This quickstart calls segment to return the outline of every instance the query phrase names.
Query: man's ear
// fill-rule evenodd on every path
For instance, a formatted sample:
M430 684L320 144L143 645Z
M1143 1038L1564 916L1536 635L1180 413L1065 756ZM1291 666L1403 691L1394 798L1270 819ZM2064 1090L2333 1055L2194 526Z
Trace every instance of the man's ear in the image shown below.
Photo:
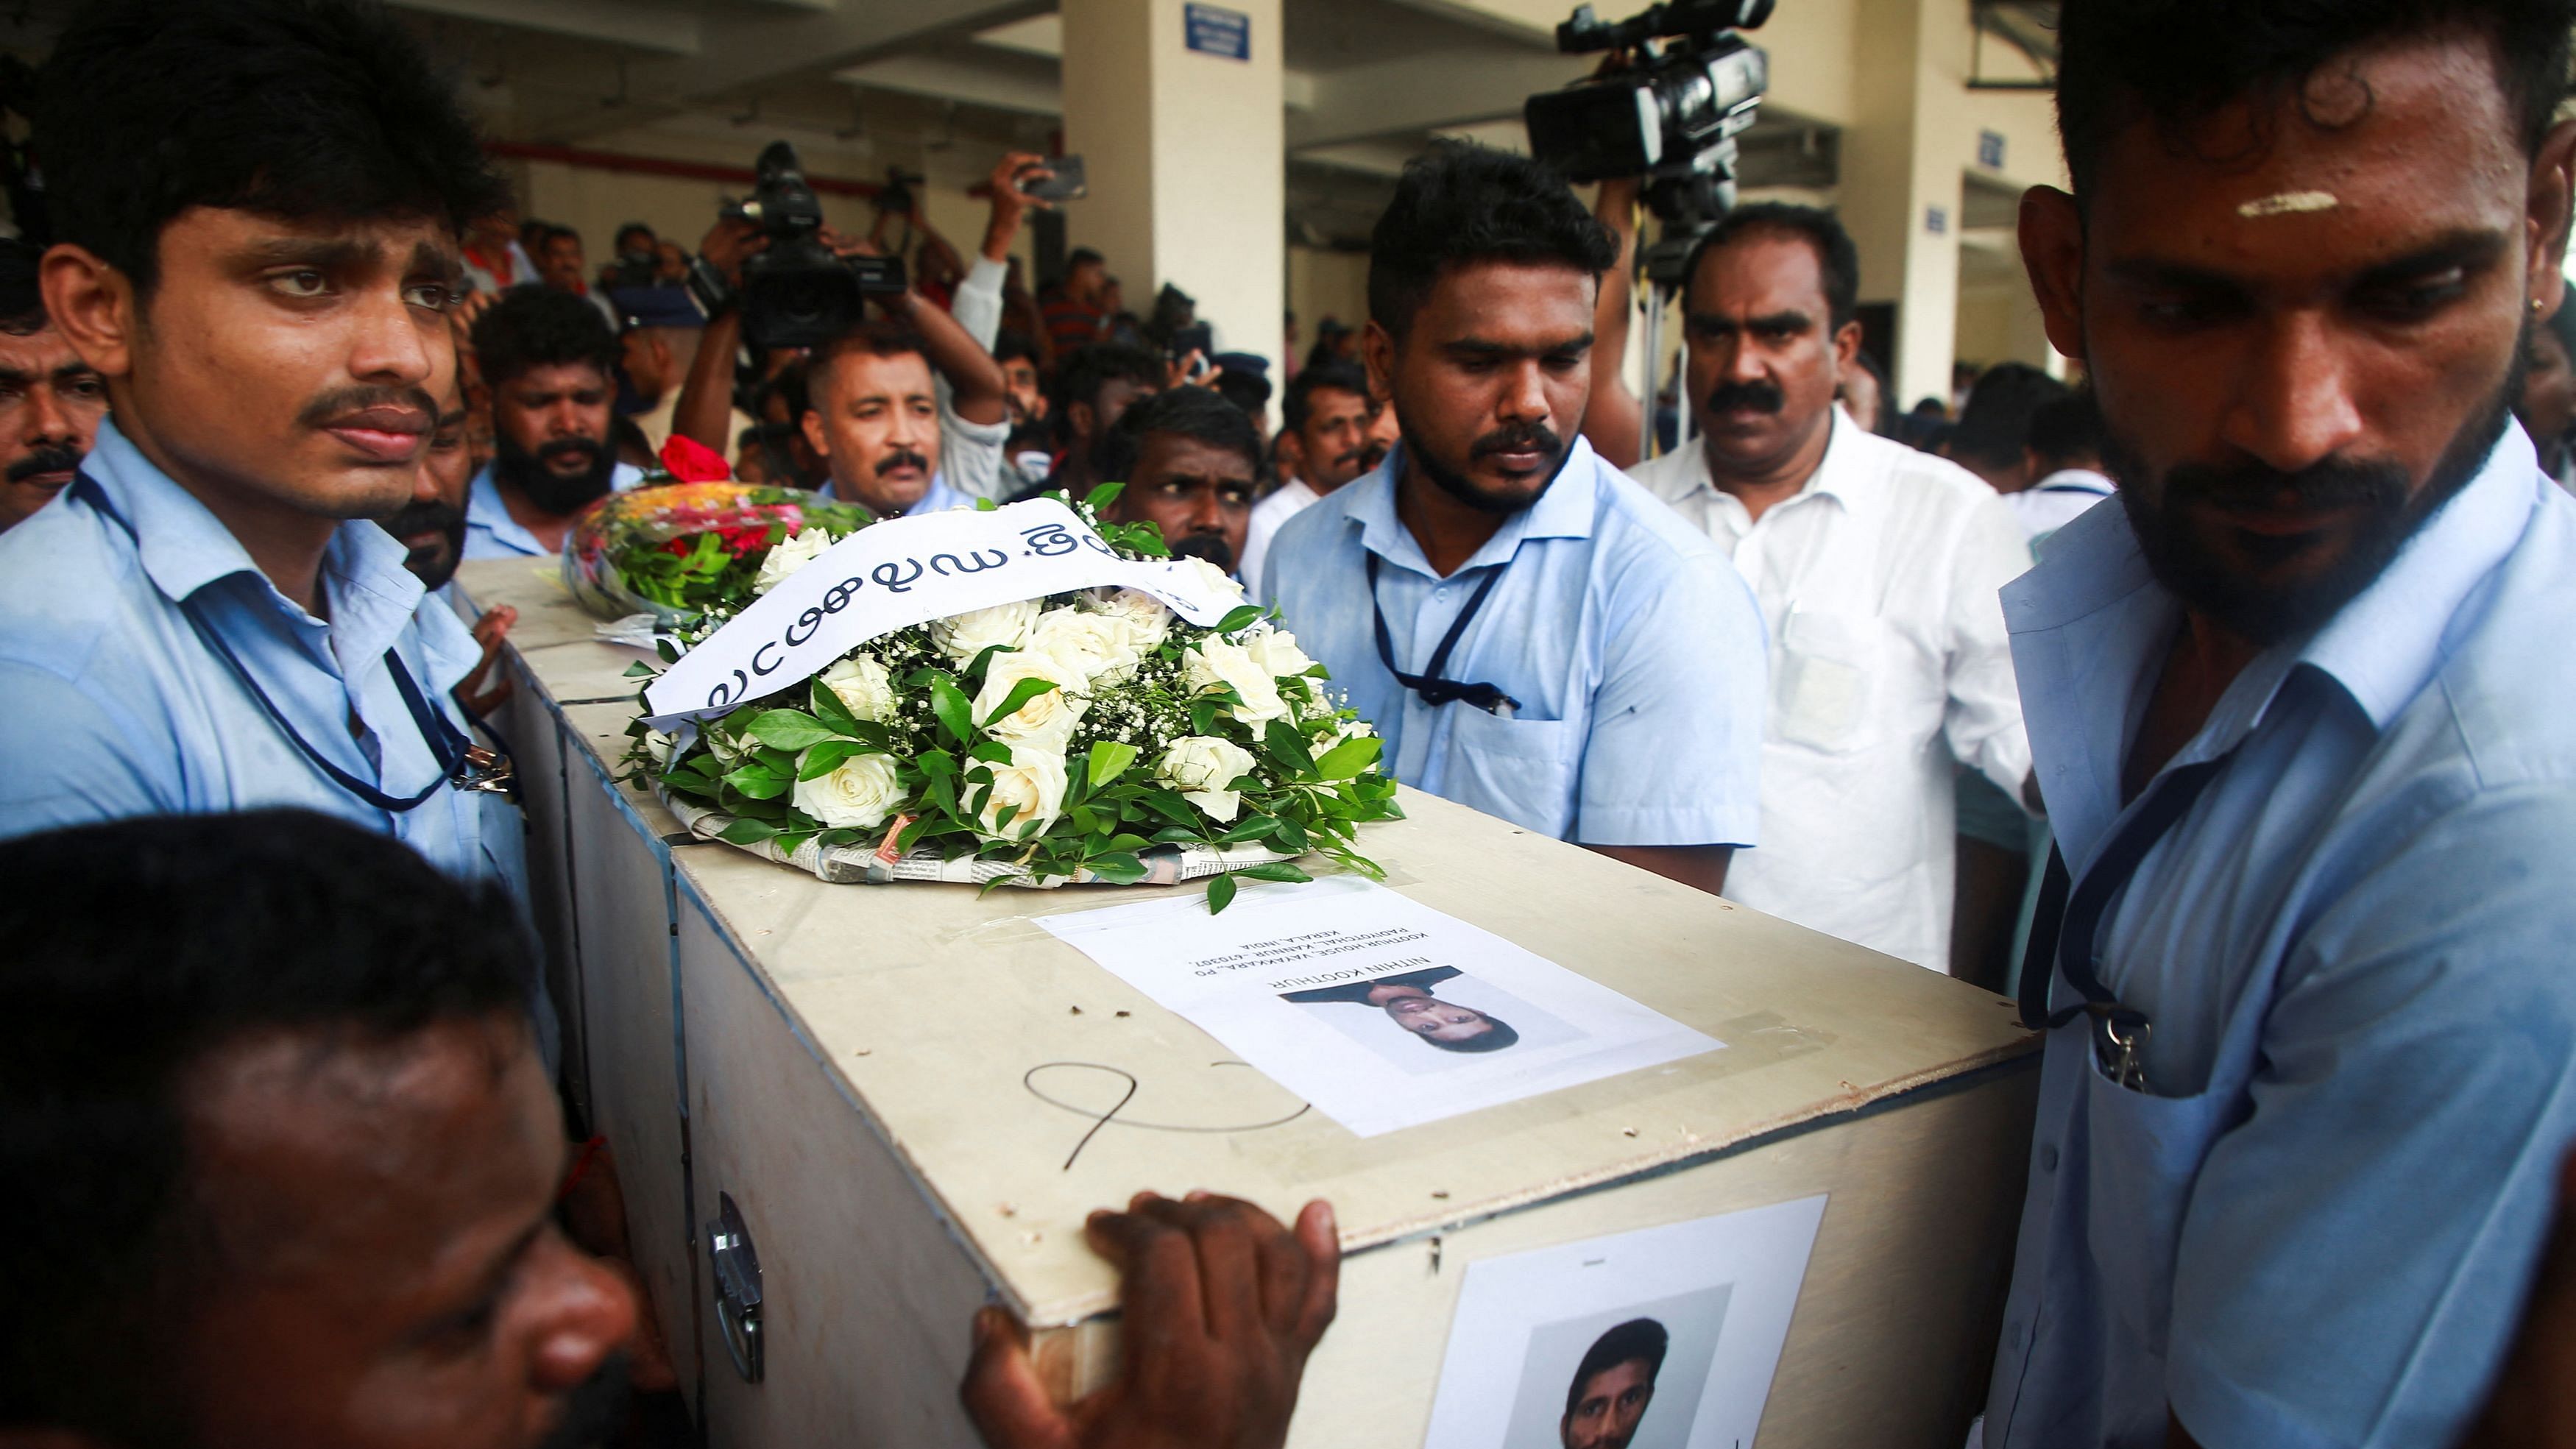
M810 408L799 419L803 434L818 460L828 464L832 455L821 412Z
M1832 350L1836 366L1836 380L1838 385L1842 378L1849 375L1858 365L1857 359L1863 343L1863 329L1858 321L1844 323L1832 336Z
M129 373L132 359L132 339L139 326L139 305L130 279L124 273L80 246L66 243L51 247L40 260L39 282L48 316L80 357L106 379L121 379Z
M1372 403L1383 406L1391 400L1396 347L1395 341L1387 329L1373 319L1366 324L1362 337L1362 359L1368 375Z
M2563 121L2550 130L2537 152L2528 190L2527 227L2530 238L2530 296L2542 304L2538 310L2545 317L2561 304L2565 289L2563 269L2569 240L2571 200L2576 200L2576 120Z
M2019 209L2019 241L2025 267L2041 311L2045 332L2054 350L2073 359L2086 357L2082 308L2084 253L2083 219L2074 198L2059 189L2041 186L2025 191Z

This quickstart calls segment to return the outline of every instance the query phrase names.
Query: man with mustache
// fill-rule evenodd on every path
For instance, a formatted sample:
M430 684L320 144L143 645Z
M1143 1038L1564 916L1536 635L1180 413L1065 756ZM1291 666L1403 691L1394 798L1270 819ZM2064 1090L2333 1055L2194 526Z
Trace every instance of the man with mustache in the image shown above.
M1383 409L1369 394L1366 374L1356 365L1334 362L1303 370L1289 382L1283 404L1283 435L1293 441L1298 471L1253 508L1238 572L1252 598L1267 598L1260 572L1277 529L1308 506L1372 469L1369 429Z
M945 511L996 495L1001 489L1002 452L1010 432L1006 380L1002 369L953 316L909 291L887 304L898 320L870 319L818 349L809 365L810 406L801 419L807 439L829 468L832 496L862 505L879 516Z
M470 125L403 27L375 8L316 0L114 0L82 7L41 72L35 111L57 241L41 264L46 308L72 348L102 376L113 405L77 482L0 544L0 836L102 818L299 804L395 834L453 875L513 878L523 826L506 795L458 788L483 777L452 690L481 656L462 622L403 568L405 549L374 523L415 496L423 449L456 366L450 323L464 223L505 201Z
M1487 148L1444 142L1409 164L1372 238L1364 351L1372 395L1387 398L1403 441L1382 467L1314 504L1282 526L1264 568L1269 596L1302 643L1385 738L1384 764L1407 783L1714 893L1723 886L1731 850L1755 842L1764 670L1761 619L1742 581L1714 546L1596 454L1579 435L1591 377L1595 293L1618 248L1555 174L1531 160Z
M1114 522L1154 522L1174 554L1202 558L1221 570L1232 571L1243 550L1260 472L1261 439L1253 423L1237 406L1206 388L1182 386L1136 403L1103 438L1098 452L1096 472L1126 484L1106 510Z
M77 355L46 314L37 281L38 249L16 239L0 239L0 533L17 524L58 495L71 481L106 410L106 392L95 370Z
M1637 466L1633 476L1727 552L1759 598L1770 638L1770 706L1762 751L1761 848L1736 862L1728 894L1751 906L1937 970L1950 968L1954 865L1954 761L1968 764L2018 798L2031 768L1997 590L2030 564L2021 533L1995 492L1963 469L1870 433L1835 403L1844 375L1858 371L1858 253L1830 213L1774 203L1739 207L1698 242L1685 271L1686 396L1695 400L1698 444Z
M2024 195L2019 240L2050 340L2093 380L2118 499L2065 524L2003 600L2041 785L2059 844L2024 974L2024 1017L2049 1027L2015 1269L1984 1425L1987 1446L2456 1444L2500 1364L2543 1245L2559 1156L2576 1132L2576 900L2566 864L2576 833L2575 502L2545 476L2510 413L2530 328L2564 302L2576 126L2558 122L2576 8L2562 0L2168 0L2063 7L2057 101L2072 188Z
M559 552L576 516L592 502L640 483L642 470L617 460L611 436L615 368L622 351L617 337L583 298L554 288L521 288L505 294L473 321L471 342L492 407L495 453L490 463L472 480L464 558L543 556Z
M453 603L453 593L446 588L462 559L467 517L466 504L474 470L466 438L467 412L456 385L451 382L422 459L420 483L411 502L381 525L409 550L404 564L434 595ZM502 606L483 612L471 629L482 655L476 667L455 689L456 698L470 713L486 717L509 697L512 686L509 672L497 668L498 651L517 615L513 607Z

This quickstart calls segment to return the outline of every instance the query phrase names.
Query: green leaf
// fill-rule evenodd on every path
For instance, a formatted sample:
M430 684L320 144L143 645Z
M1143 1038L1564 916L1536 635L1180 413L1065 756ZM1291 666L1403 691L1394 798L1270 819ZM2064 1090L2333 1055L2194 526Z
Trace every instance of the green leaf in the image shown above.
M1024 678L1016 683L1003 700L981 724L988 728L996 722L1010 717L1031 700L1058 687L1054 681L1037 678Z
M640 660L630 664L621 677L634 678L656 677L659 672Z
M947 733L960 744L967 742L972 732L971 708L966 697L948 675L939 672L930 679L933 712Z
M1165 827L1157 831L1152 838L1155 843L1197 843L1205 840L1205 832L1191 827L1178 825Z
M740 846L752 846L772 838L780 833L776 827L765 822L747 818L736 818L720 832L719 839Z
M723 776L726 783L745 796L758 800L773 799L787 792L793 782L790 778L763 765L754 764L739 767Z
M757 716L750 722L750 732L767 745L784 750L796 751L837 736L839 732L810 714L788 709L772 709Z
M1100 832L1101 824L1097 815L1089 806L1076 804L1070 807L1065 813L1077 832L1087 835Z
M946 750L933 749L922 753L915 762L927 777L936 778L956 775L958 769L957 760Z
M1089 754L1089 776L1093 790L1104 788L1126 771L1135 760L1138 752L1132 744L1117 741L1101 740L1092 745Z
M1253 840L1271 833L1279 823L1275 818L1262 815L1253 815L1237 822L1219 838L1225 843L1240 843Z
M1239 869L1231 873L1249 879L1282 883L1305 883L1313 880L1310 875L1289 862L1268 862Z
M1013 754L1009 745L999 740L985 740L975 744L969 752L970 759L993 764L1006 765L1013 763Z
M865 752L865 747L854 741L836 739L825 741L810 748L804 755L795 776L799 781L818 779L830 774L854 756Z
M1206 891L1206 896L1211 916L1221 912L1235 899L1237 887L1231 874L1220 874L1210 879Z
M1112 836L1105 843L1105 850L1112 854L1140 851L1152 842L1132 833L1122 832Z
M1100 483L1085 497L1085 506L1095 513L1105 510L1118 497L1125 487L1123 482L1112 481Z
M818 678L812 682L809 692L814 714L826 726L838 733L846 735L856 731L860 723L833 691Z
M1113 852L1095 857L1086 863L1093 874L1103 881L1115 884L1131 884L1145 878L1149 870L1137 855L1125 852Z
M1265 746L1274 757L1303 776L1312 776L1317 766L1303 733L1285 719L1274 719L1268 723L1263 737Z
M1305 829L1294 820L1281 818L1271 836L1273 847L1292 854L1302 853L1309 848L1310 842Z
M1376 761L1383 747L1383 739L1373 735L1348 739L1328 750L1317 762L1317 772L1324 780L1344 780L1354 778Z
M1259 621L1265 611L1259 605L1243 604L1231 610L1222 618L1217 627L1219 633L1234 633L1247 628Z
M1213 733L1220 710L1225 707L1225 702L1209 696L1201 696L1191 702L1189 709L1193 734L1208 735Z

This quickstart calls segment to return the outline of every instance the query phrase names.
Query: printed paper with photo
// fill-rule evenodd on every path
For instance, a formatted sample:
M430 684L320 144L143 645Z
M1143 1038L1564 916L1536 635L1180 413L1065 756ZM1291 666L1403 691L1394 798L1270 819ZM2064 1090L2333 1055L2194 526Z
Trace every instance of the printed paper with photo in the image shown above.
M1472 1263L1461 1288L1425 1449L1748 1449L1752 1445L1827 1198L1817 1197Z
M1212 916L1195 896L1040 917L1046 929L1211 1034L1244 1060L1359 1136L1371 1136L1722 1048L1723 1044L1494 935L1364 879L1332 878L1304 885L1250 885L1224 913Z

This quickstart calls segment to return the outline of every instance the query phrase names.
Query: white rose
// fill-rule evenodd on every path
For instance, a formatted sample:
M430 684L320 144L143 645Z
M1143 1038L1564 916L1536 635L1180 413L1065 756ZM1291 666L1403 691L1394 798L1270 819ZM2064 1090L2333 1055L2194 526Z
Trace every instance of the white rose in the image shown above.
M829 666L818 678L856 719L865 722L884 722L894 717L900 705L889 671L881 662L867 655L855 655Z
M1141 658L1125 625L1115 618L1066 607L1044 612L1033 630L1026 652L1053 661L1063 673L1087 684L1094 679L1123 680L1132 674Z
M1275 678L1303 676L1316 662L1298 648L1294 634L1265 625L1247 632L1243 644L1251 657Z
M1231 709L1234 718L1258 730L1270 720L1285 717L1289 711L1272 674L1243 647L1210 635L1194 643L1184 655L1183 681L1194 696L1225 685L1233 688L1242 702Z
M1253 770L1255 759L1249 752L1227 740L1206 736L1188 736L1174 741L1157 765L1157 780L1174 788L1211 819L1220 823L1232 823L1240 809L1240 793L1227 787Z
M930 626L933 645L955 663L962 666L970 663L987 648L998 646L1015 649L1025 645L1042 609L1042 600L1026 600L975 610L933 622Z
M817 526L807 525L772 547L762 560L753 584L753 593L764 595L830 548L833 542L827 531Z
M1021 827L1032 818L1039 823L1030 836L1042 834L1057 820L1067 786L1066 763L1061 752L1015 746L1013 763L984 765L993 775L991 792L976 822L979 834L988 840L1019 838ZM1013 813L1007 826L997 823L1004 807L1012 807Z
M1168 635L1173 614L1161 600L1140 590L1121 588L1093 598L1090 607L1092 611L1123 626L1133 647L1140 656L1159 647Z
M1080 692L1087 682L1066 670L1049 656L1035 653L1006 653L996 655L972 704L973 717L987 736L1013 746L1015 756L1023 746L1062 753L1088 704ZM1029 699L1012 714L998 719L992 717L1020 681L1039 678L1058 687Z
M706 741L717 762L728 770L740 764L757 742L746 735L739 737L733 736L722 725L711 723L705 732Z
M793 788L792 805L828 828L877 829L895 814L905 797L895 760L889 755L872 753L853 756L834 770L815 779L799 779ZM805 756L799 755L800 770Z
M658 730L648 730L644 738L645 749L657 768L667 770L671 765L677 738L674 733Z
M1244 585L1221 568L1206 560L1195 556L1183 556L1172 560L1190 579L1212 595L1230 604L1241 600L1244 594Z

